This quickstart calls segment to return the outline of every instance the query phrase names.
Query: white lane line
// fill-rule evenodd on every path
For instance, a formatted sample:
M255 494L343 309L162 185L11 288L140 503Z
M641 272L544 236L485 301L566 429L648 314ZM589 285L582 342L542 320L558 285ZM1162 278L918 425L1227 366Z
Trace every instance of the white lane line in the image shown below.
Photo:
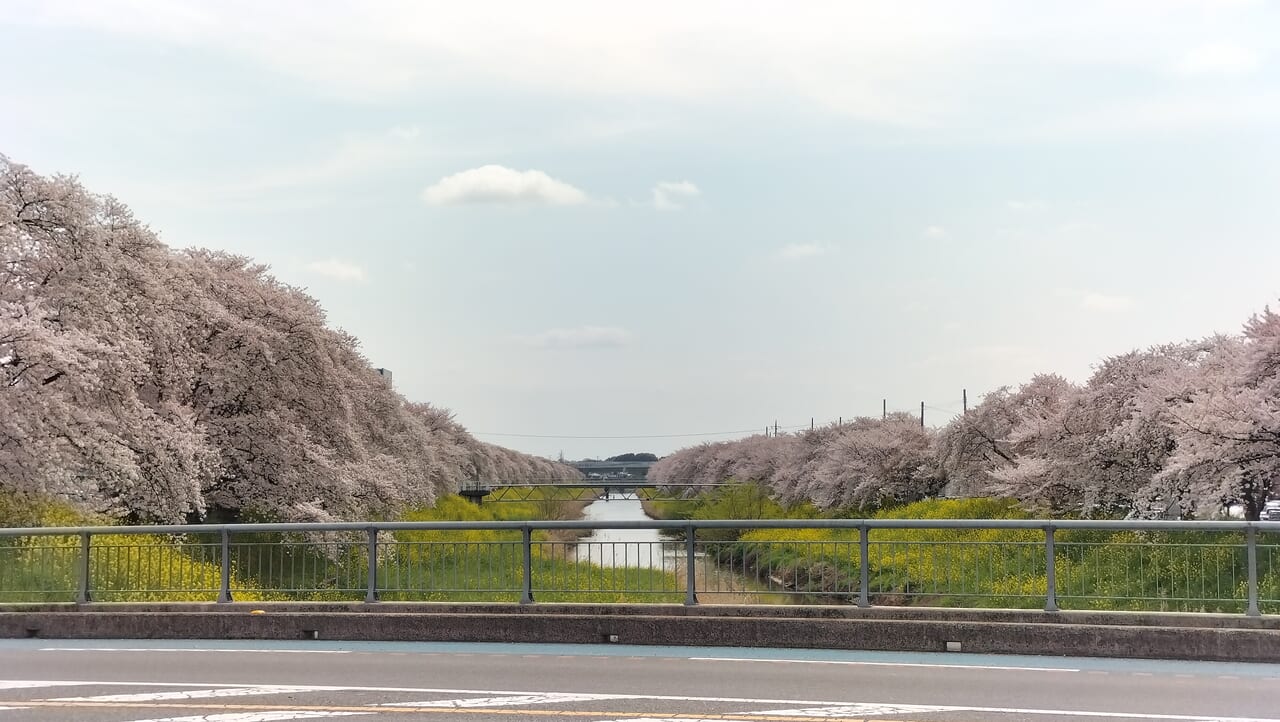
M350 654L351 650L310 650L288 649L246 649L224 648L203 648L199 649L187 648L118 648L96 647L88 648L56 647L54 648L41 648L37 651L48 652L109 652L180 653L203 652L228 653L295 654Z
M628 695L581 693L546 693L525 695L470 698L415 702L385 703L379 706L409 707L458 708L476 708L565 703L587 701L630 699L644 699L642 696Z
M817 717L833 717L864 716L911 713L926 713L952 711L964 708L958 708L946 706L932 706L901 704L885 704L863 703L849 705L815 708L773 710L751 714L790 716Z
M338 686L296 685L297 690L306 691L384 692L415 694L439 694L485 696L514 696L556 694L580 694L576 692L553 692L518 690L479 690L475 689L380 686ZM670 701L714 702L756 704L819 706L832 706L849 703L844 701L761 698L659 695L626 695L631 699ZM130 681L98 681L76 680L72 681L41 682L40 685L84 685L110 687L172 688L214 688L271 687L250 682L230 683L217 683L194 681L178 682Z
M936 706L933 711L946 712L970 712L1012 714L1034 716L1054 716L1115 719L1164 720L1182 722L1280 722L1279 718L1233 717L1214 715L1192 715L1131 712L1020 708L1008 708L969 706ZM884 706L894 706L888 703ZM796 710L791 713L801 712Z
M314 691L339 691L340 687L333 687L323 690L319 690L314 687L280 686L261 686L255 687L225 688L143 693L101 695L93 696L55 698L49 701L133 702L183 700L251 696L257 696Z
M637 717L635 718L630 718L610 720L601 720L597 722L723 722L723 717L710 718L688 717Z
M91 683L86 682L60 681L30 680L0 680L0 690L17 689L27 689L58 686L83 686Z
M805 664L895 667L918 668L970 669L981 670L1049 672L1077 673L1083 670L1074 668L1005 666L985 665L950 664L883 662L845 660L770 659L762 658L694 657L689 660L696 661L753 662L762 663L789 664Z
M139 720L135 722L281 722L289 720L310 719L360 715L369 713L352 712L304 711L286 711L251 712L247 713L230 713L161 718L146 720Z

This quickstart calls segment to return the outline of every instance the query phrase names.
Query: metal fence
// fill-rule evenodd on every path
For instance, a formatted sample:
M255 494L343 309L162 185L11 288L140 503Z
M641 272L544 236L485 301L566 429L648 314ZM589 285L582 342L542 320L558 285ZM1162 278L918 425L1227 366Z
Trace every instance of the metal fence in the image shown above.
M1280 522L1121 522L1009 520L876 520L421 522L0 529L0 603L62 602L399 601L533 601L785 603L1181 611L1191 612L1280 613ZM596 537L608 531L643 535L641 540Z

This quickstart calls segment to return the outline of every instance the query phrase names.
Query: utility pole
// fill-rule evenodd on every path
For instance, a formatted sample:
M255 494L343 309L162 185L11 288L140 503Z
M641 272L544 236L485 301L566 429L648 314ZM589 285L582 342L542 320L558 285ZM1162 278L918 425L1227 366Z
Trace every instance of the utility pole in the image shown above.
M773 434L775 438L778 434L778 423L776 419L775 420L773 430Z
M842 427L843 423L843 420L841 415L838 420L838 426L841 427Z
M963 414L967 415L967 389L962 389Z
M922 430L924 427L925 422L924 418L925 410L925 402L922 401L920 405L920 423Z
M882 399L882 420L887 420L887 399Z
M811 417L811 431L815 430L814 429L814 417Z

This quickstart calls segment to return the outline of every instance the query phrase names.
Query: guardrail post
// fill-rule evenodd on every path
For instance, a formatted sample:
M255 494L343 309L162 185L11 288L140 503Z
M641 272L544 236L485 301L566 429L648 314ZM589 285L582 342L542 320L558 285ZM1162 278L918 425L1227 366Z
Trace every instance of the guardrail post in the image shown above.
M695 526L691 524L686 527L685 541L686 545L686 595L684 604L690 606L698 604L696 593L695 545Z
M519 604L530 604L534 602L532 590L532 529L525 525L522 529L522 550L523 554L521 595Z
M1050 612L1060 611L1057 601L1056 586L1055 526L1048 525L1044 528L1045 534L1046 574L1046 598L1045 611Z
M78 561L78 586L76 603L87 603L92 601L90 586L90 551L91 547L90 534L86 532L81 534L80 555Z
M1260 616L1258 597L1256 529L1251 525L1246 529L1246 545L1248 573L1248 604L1246 612L1246 616Z
M224 527L221 531L221 559L220 563L221 569L219 595L217 599L217 603L228 603L233 601L230 589L230 572L231 568L230 551L230 530Z
M368 536L367 543L367 561L368 565L367 588L365 603L378 603L377 573L378 555L378 529L371 526L367 531Z
M860 582L859 597L857 605L864 608L871 606L869 595L869 526L859 526L859 554Z

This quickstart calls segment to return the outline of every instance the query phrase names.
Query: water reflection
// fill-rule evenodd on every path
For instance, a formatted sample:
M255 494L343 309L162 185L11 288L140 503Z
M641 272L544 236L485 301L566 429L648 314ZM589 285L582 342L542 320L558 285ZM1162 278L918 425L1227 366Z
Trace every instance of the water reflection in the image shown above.
M630 529L626 530L598 530L576 544L576 559L605 567L622 568L627 567L656 569L674 575L682 591L686 570L684 563L685 549L684 542L664 541L657 529ZM723 569L700 551L695 558L696 588L705 601L729 604L744 604L831 603L833 598L819 599L775 589L745 576L746 570ZM614 498L610 500L597 500L584 509L583 519L590 521L649 521L639 500Z
M656 529L606 529L595 531L591 536L581 539L576 547L577 559L606 567L635 567L672 570L679 555L675 544L663 540ZM641 501L634 499L615 499L597 500L584 508L583 519L589 521L646 521L650 518L644 513Z

